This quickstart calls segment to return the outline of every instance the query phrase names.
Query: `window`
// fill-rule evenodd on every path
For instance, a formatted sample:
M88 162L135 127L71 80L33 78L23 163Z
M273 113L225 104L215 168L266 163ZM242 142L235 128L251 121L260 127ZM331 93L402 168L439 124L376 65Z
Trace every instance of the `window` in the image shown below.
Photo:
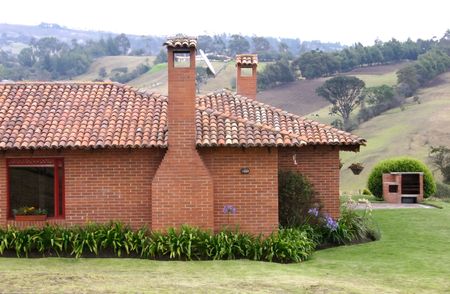
M13 210L24 206L37 208L47 210L47 217L64 217L64 167L62 158L41 158L25 159L7 159L9 203L9 216L13 217Z
M190 51L175 51L173 56L174 60L174 67L179 68L189 68L190 66Z
M241 76L245 77L249 77L253 76L253 68L249 67L241 67Z

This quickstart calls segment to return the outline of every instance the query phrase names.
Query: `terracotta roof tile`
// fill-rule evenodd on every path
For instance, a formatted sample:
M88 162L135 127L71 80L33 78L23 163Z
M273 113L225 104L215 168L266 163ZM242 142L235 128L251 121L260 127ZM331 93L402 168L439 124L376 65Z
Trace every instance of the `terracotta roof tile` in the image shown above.
M159 94L142 92L131 87L115 83L71 82L20 82L16 83L0 83L0 149L88 148L130 148L167 147L168 128L167 121L168 98ZM241 146L245 147L268 146L337 145L360 146L365 140L349 133L300 117L270 106L229 92L224 91L196 98L196 144L203 147L218 146Z
M197 38L183 35L179 35L172 37L168 37L166 41L163 45L168 46L166 47L183 48L196 48L197 46Z
M167 143L166 121L167 113L167 98L156 94L138 92L130 87L113 83L95 83L51 82L47 83L31 82L24 83L0 84L0 149L72 148L139 147L166 147Z
M365 144L365 140L355 135L337 129L287 112L257 101L243 97L227 91L197 97L197 146L239 146L248 147L271 146L292 146L315 145L338 145L357 146ZM210 137L214 134L214 140Z
M236 65L240 64L245 65L257 65L258 63L258 61L257 54L238 54L240 55L236 55Z

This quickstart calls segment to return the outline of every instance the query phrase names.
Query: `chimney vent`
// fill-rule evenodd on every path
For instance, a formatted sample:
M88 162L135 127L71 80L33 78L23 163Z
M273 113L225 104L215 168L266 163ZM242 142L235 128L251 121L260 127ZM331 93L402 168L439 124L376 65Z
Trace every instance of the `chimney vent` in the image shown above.
M237 72L236 82L237 94L256 100L257 88L257 68L258 60L256 54L241 54L236 56L236 60Z

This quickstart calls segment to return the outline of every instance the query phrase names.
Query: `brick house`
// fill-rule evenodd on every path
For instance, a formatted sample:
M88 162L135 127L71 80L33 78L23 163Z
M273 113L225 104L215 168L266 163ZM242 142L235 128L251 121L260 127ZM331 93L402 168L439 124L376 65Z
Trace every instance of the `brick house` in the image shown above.
M135 228L145 225L156 230L186 224L217 230L228 224L236 224L244 231L255 233L269 233L278 227L277 173L279 169L289 169L301 172L313 183L325 210L334 217L339 216L339 151L357 151L366 141L354 135L289 113L256 101L256 76L257 58L254 54L237 56L237 94L225 90L201 96L195 96L195 64L196 42L195 38L171 38L165 44L168 51L168 96L137 90L129 86L107 82L30 82L0 83L0 226L12 225L21 226L43 224L14 221L12 209L24 206L39 206L48 210L47 222L65 225L120 220ZM223 213L224 205L233 205L238 210L231 218Z

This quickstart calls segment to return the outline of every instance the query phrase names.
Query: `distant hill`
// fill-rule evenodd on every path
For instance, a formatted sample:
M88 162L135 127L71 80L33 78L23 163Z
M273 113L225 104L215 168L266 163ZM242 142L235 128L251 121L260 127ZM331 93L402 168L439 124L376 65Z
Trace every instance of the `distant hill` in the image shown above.
M90 40L98 40L102 38L114 37L119 34L105 31L98 31L75 29L68 28L57 24L43 23L34 26L30 25L10 24L0 23L0 49L17 53L27 44L33 39L39 39L45 37L54 37L69 44L74 39L83 42ZM305 52L311 50L320 50L326 52L330 52L340 50L345 47L339 43L323 42L316 40L301 40L297 38L281 38L266 36L264 37L276 52L281 42L285 44L293 54L297 55L300 51ZM165 39L165 36L155 35L138 35L130 34L123 32L127 36L130 42L132 50L144 50L146 54L156 55L160 50ZM209 46L210 44L203 43L207 39L212 37L203 35L199 37L199 42L200 48L207 52L213 52ZM222 39L226 44L230 39L232 35L223 33L216 35ZM242 36L251 43L254 36ZM254 48L249 48L252 53Z
M74 29L68 28L55 24L42 23L36 26L11 24L0 23L0 48L13 50L17 46L28 44L33 38L38 39L45 37L54 37L69 44L74 39L83 42L90 40L97 40L111 36L119 35L116 33L101 31L97 31ZM144 36L129 34L127 34L132 49L141 49L145 48L155 55L161 48L165 38L161 36Z

